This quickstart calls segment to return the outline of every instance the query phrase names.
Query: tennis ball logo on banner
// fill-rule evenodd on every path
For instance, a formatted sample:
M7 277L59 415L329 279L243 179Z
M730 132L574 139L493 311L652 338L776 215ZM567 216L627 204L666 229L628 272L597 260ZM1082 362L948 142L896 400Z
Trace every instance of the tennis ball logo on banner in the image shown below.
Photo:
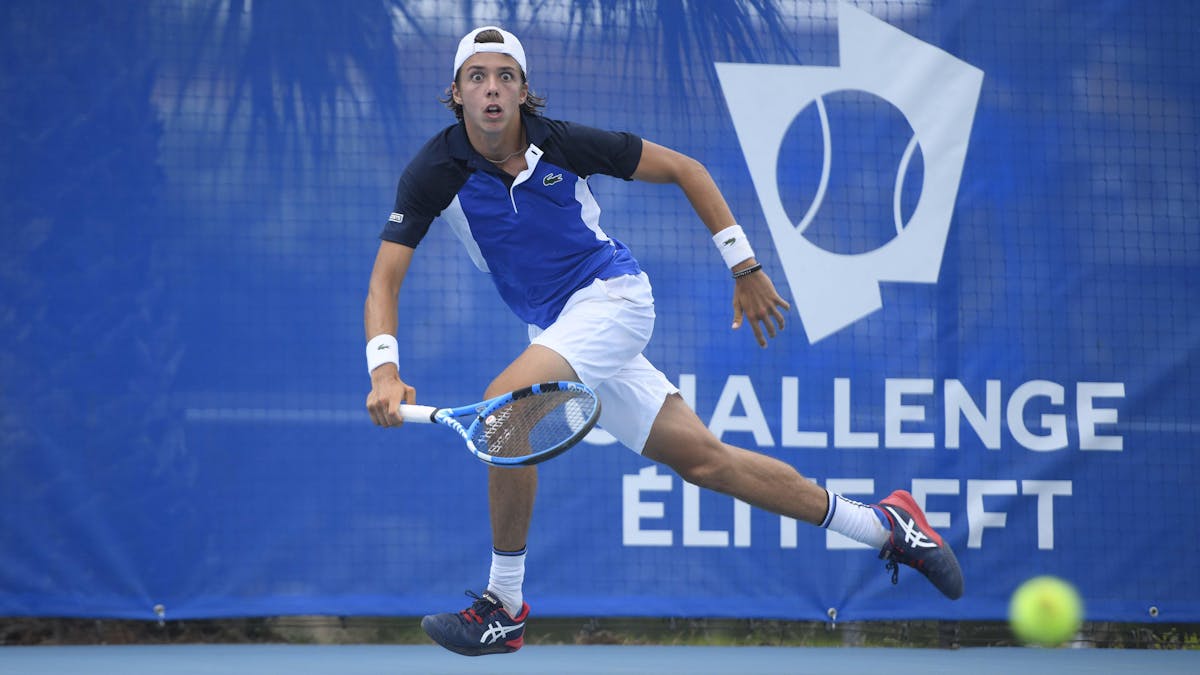
M880 282L933 283L937 281L983 78L982 71L843 2L838 9L839 67L716 63L718 75L759 200L809 341L814 343L882 308ZM770 105L763 104L763 92L770 92Z

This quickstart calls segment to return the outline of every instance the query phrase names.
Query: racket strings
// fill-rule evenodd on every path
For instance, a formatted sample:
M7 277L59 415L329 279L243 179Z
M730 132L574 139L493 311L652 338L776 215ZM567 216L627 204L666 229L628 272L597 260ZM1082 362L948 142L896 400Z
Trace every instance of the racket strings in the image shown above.
M594 398L586 393L570 390L545 392L516 399L489 414L477 428L473 440L477 448L494 456L503 457L517 457L538 454L567 442L587 426L596 404Z

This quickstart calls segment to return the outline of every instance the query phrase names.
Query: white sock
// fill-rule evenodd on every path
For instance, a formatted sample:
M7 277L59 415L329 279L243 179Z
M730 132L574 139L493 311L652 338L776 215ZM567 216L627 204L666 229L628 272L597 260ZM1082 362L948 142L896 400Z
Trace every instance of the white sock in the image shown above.
M503 552L493 549L492 561L490 571L488 589L504 606L510 615L515 618L519 615L523 606L523 594L522 590L525 568L526 549L522 548L519 552Z
M890 532L882 523L880 515L875 508L847 499L840 495L827 491L829 498L828 510L824 521L821 526L848 537L858 542L869 545L879 550L888 540Z

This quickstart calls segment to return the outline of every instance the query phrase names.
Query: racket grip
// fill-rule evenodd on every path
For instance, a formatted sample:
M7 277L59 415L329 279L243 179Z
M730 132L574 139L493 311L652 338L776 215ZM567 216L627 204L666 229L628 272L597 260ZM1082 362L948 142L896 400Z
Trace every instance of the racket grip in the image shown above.
M405 422L426 423L432 423L434 415L439 408L429 406L406 404L400 404L398 412Z

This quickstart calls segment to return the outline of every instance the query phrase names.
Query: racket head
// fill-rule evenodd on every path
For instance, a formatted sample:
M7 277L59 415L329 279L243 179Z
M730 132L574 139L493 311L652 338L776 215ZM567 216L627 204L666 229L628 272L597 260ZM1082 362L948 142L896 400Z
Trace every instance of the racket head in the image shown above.
M593 390L580 382L558 381L536 384L490 400L466 429L467 446L477 458L489 464L499 466L527 466L551 459L577 444L596 424L600 415L600 402Z

